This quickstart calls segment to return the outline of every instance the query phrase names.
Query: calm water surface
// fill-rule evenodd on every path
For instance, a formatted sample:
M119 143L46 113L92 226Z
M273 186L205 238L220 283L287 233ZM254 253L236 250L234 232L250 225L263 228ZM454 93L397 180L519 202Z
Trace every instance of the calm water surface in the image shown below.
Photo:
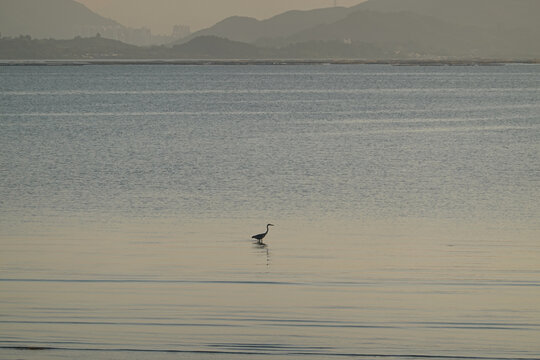
M5 359L143 359L334 358L534 359L540 355L540 66L511 65L488 67L296 66L125 66L0 67L0 358ZM253 243L249 236L264 231L267 222L273 223L264 248Z

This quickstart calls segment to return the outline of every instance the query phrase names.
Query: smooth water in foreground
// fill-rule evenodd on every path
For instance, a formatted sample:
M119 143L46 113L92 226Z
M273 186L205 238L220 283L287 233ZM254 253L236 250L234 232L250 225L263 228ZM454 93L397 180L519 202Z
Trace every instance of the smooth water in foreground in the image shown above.
M441 67L341 66L105 66L0 67L0 358L5 359L286 359L387 358L540 359L540 66ZM267 223L274 223L263 247L253 243L249 236L264 231Z

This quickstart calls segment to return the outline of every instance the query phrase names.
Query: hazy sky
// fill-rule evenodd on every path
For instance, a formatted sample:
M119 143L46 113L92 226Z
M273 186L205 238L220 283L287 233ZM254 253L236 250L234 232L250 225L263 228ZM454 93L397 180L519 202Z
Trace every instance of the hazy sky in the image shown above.
M77 0L101 15L110 18L130 27L147 27L157 34L169 34L175 24L189 25L193 31L210 26L231 15L251 16L259 19L264 19L288 10L296 9L302 10L334 6L334 0ZM351 6L362 2L362 0L336 0L338 6Z

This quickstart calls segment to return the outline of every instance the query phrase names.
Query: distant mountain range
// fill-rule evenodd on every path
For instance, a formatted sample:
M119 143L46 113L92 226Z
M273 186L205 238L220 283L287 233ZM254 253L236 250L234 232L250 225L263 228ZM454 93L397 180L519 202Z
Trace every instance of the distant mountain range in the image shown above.
M4 40L0 43L0 58L18 58L23 41L29 49L33 47L35 51L27 51L25 55L43 59L44 46L57 47L59 58L66 58L66 47L73 46L79 50L70 52L72 58L107 58L252 59L410 59L468 58L540 59L540 0L369 0L349 8L338 7L303 11L290 11L265 20L242 17L231 17L181 40L165 46L137 49L107 42L103 33L101 38L81 39L54 45L28 39ZM63 16L61 22L56 14L49 14L43 9L39 10L42 16L56 19L56 24L47 31L57 30L60 38L63 31L88 23L100 24L105 27L122 26L112 20L102 18L72 0L47 0L47 4L54 2L56 6L68 9L70 14L77 13L77 21L70 16ZM11 35L3 29L17 26L21 34L29 34L35 37L46 30L33 27L33 15L37 10L33 8L14 16L0 12L0 29L3 35ZM24 4L46 3L42 0L1 0L3 5L7 2L17 2L20 10ZM82 52L81 44L91 44L94 51ZM101 52L95 47L101 43L105 48Z
M331 8L308 11L290 11L262 21L250 18L240 17L228 18L209 28L197 32L176 43L183 43L200 36L212 35L268 47L284 47L303 42L324 41L340 41L346 43L362 42L394 53L411 56L435 56L502 57L515 56L540 57L540 0L369 0L349 8Z
M260 21L254 18L237 16L229 17L209 28L198 31L187 37L176 42L177 44L186 42L200 36L217 36L226 38L232 40L250 43L254 43L258 40L263 39L269 39L285 37L310 28L323 24L329 24L344 18L351 12L350 8L335 7L305 11L289 11L265 20Z
M456 27L474 28L485 31L499 30L528 30L537 33L540 29L540 1L536 0L369 0L349 8L329 8L306 11L290 11L265 20L243 17L230 17L209 28L194 33L189 37L178 42L185 42L198 36L207 35L213 35L227 38L233 40L253 43L270 39L282 38L282 43L294 41L295 35L301 32L308 32L321 25L331 25L340 22L352 14L367 11L389 14L397 14L410 13L432 18L433 25L437 22L447 23ZM367 30L361 28L355 29L351 28L349 33L352 37L360 31ZM408 23L405 19L401 22L402 30L406 32Z

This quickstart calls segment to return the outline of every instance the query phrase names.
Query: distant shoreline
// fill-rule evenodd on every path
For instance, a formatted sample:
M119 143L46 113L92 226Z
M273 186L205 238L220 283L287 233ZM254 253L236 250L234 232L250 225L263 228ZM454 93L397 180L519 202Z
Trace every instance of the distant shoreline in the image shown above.
M90 59L88 60L0 60L0 66L73 66L96 65L328 65L347 65L364 64L383 65L406 66L493 66L509 64L540 64L540 59L518 60L475 59L467 60L431 60L427 59L423 60L329 60L299 60L301 59L283 60L272 59L264 60L229 60L225 59L221 60L198 59L188 60L181 59L177 60L158 60L152 59L142 60L124 59L120 60L116 59L112 60L106 59Z

